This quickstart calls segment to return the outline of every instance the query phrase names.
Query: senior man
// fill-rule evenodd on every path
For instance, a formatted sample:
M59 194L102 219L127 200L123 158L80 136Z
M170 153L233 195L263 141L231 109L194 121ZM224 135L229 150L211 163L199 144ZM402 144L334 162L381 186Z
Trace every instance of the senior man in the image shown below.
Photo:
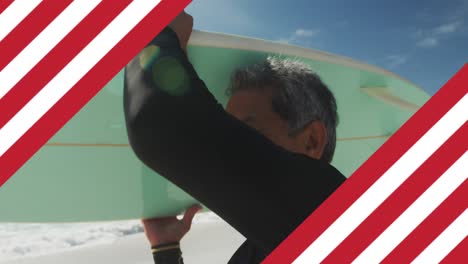
M225 110L211 94L190 63L185 52L193 24L192 17L183 12L146 47L126 68L125 78L124 105L130 144L138 157L149 167L184 190L217 214L247 238L231 259L229 263L259 263L276 247L344 181L345 177L330 164L336 144L337 108L333 94L307 66L296 61L270 58L261 63L234 72L229 89L230 99ZM151 244L155 262L159 264L183 263L178 241L189 231L192 220L200 206L191 206L181 220L171 217L143 220L146 234Z

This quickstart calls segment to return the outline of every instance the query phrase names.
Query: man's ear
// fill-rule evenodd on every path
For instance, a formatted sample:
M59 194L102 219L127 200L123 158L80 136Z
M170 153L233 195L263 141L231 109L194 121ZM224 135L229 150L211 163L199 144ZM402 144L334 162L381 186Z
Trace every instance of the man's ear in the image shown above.
M327 143L327 138L326 127L322 121L314 121L305 127L303 132L304 152L306 155L315 159L321 159L324 152L325 147Z

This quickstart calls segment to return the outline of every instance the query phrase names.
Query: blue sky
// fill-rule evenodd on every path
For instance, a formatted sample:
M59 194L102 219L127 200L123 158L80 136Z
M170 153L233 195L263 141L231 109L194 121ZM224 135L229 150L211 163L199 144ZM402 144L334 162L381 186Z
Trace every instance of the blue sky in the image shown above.
M319 1L305 0L276 1L272 0L194 0L187 10L195 17L195 29L242 35L271 40L288 42L295 45L313 48L349 57L388 69L418 84L430 94L434 93L468 61L468 0L394 0L390 1L374 0L323 0Z

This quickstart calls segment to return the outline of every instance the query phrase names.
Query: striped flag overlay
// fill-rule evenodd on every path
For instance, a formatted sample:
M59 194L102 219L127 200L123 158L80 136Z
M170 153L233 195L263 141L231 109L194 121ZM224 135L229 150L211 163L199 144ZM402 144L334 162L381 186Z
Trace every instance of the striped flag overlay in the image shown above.
M310 216L263 262L265 263L465 263L468 258L468 95L468 64L456 75L366 162L321 206ZM60 0L0 0L0 186L4 184L13 174L75 114L132 58L179 13L189 4L190 0Z
M0 163L0 187L68 121L153 38L189 4L190 0L42 0L24 0L8 1L0 0Z
M297 264L316 263L468 263L468 92L468 64L445 85L325 202L313 213L266 259L263 263L293 263Z

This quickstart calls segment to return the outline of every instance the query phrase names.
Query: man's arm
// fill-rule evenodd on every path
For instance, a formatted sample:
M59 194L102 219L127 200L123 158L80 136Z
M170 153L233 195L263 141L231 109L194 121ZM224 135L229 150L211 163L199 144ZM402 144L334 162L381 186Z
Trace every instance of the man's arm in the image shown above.
M345 178L329 164L287 151L276 145L265 137L224 111L200 79L188 60L177 34L172 30L167 28L145 48L146 57L137 57L127 66L125 76L124 106L130 144L137 155L145 164L180 187L220 216L265 252L270 252L343 182Z
M193 205L186 211L182 219L178 220L176 216L163 217L148 219L143 219L142 222L146 236L151 246L152 251L155 264L183 264L182 252L179 244L181 240L190 229L192 224L192 221L195 215L202 207L198 205Z

